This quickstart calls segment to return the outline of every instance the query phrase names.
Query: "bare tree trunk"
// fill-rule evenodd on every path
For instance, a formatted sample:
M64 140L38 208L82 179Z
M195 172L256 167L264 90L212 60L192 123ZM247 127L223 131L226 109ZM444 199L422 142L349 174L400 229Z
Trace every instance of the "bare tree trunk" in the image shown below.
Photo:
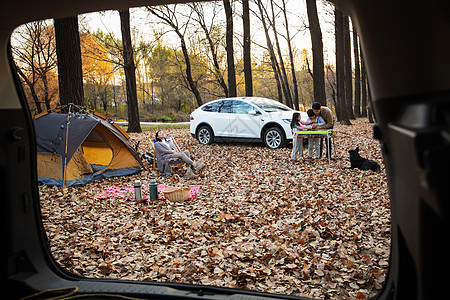
M48 74L54 70L57 66L57 59L54 26L45 24L42 20L24 25L16 31L17 39L21 42L11 46L12 53L16 61L17 72L29 89L31 96L30 102L34 104L38 113L42 112L41 103L46 103L39 99L38 90L40 89L39 85L39 81L46 84L47 89L45 95L49 103L55 95L58 89L53 87L53 93L49 87L48 82L43 82L48 79Z
M355 88L354 101L354 108L355 116L359 118L360 116L361 118L361 77L359 51L358 35L355 27L353 25L353 45L354 53L355 73L355 77L354 84Z
M78 16L59 19L54 19L57 58L58 62L58 73L59 87L60 105L71 103L79 105L84 105L83 77L82 72L82 63L80 45L80 40L78 28Z
M329 65L327 65L326 70L327 70L326 75L327 80L329 87L331 91L331 94L330 109L334 103L334 105L337 112L336 90L336 75ZM330 78L331 76L331 80Z
M324 70L323 47L322 35L319 21L318 17L316 4L316 0L306 0L310 34L311 36L312 47L313 63L313 73L314 95L314 100L322 104L322 105L326 105L325 79Z
M370 89L370 85L368 82L368 113L369 123L374 123L374 117L372 101Z
M346 110L346 114L349 119L355 119L353 112L353 90L352 86L353 82L352 77L352 72L351 49L351 43L349 23L349 16L344 15L344 64L345 80L344 78L345 86L345 94Z
M292 98L285 68L283 58L281 53L281 49L278 38L278 33L276 30L275 18L275 14L273 2L275 0L271 0L272 19L271 22L272 28L274 33L275 43L277 50L278 57L281 77L281 81L284 94L286 99L286 103L289 107L293 108Z
M205 17L200 3L193 3L192 6L193 9L196 13L198 18L197 21L204 32L210 49L213 62L214 71L213 72L219 85L222 89L226 98L229 94L228 88L223 77L221 73L219 64L217 56L217 50L212 39L210 32L206 26Z
M335 9L335 32L336 54L336 109L336 113L338 121L345 121L345 105L344 98L345 94L344 79L344 48L343 25L343 16L341 12L337 9Z
M292 49L290 34L288 23L287 12L285 2L285 0L282 0L284 19L285 19L286 37L288 48L290 61L292 78L293 88L293 97L292 101L294 106L296 110L300 110L299 105L299 98L298 85L297 81L295 68L294 57Z
M270 58L273 71L277 86L278 98L278 102L282 102L283 98L282 89L280 80L279 75L279 71L277 70L278 64L273 48L273 47L269 34L267 26L265 19L265 15L263 11L261 0L258 0L257 2L261 17L261 20L263 27L265 35Z
M237 90L236 79L234 59L233 36L233 21L232 10L231 5L229 0L223 0L226 16L226 49L227 57L228 77L228 81L229 97L237 97Z
M369 123L374 123L375 116L374 114L373 107L373 103L371 95L370 84L368 80L365 81L367 81L367 95L368 99L367 104L368 115ZM364 65L364 69L366 76L367 74L365 67ZM363 60L365 59L362 56ZM366 78L367 79L367 75Z
M250 23L250 19L249 0L243 0L243 56L244 66L245 88L245 95L250 97L253 96L252 68L251 61L251 40Z
M186 67L186 75L189 86L195 97L197 101L198 106L199 106L203 105L203 101L202 101L200 93L198 90L196 82L194 82L192 75L190 59L185 41L184 36L180 34L179 36L181 41L182 51L185 59Z
M41 108L39 99L36 92L34 84L27 78L20 68L17 68L17 72L27 85L30 90L31 95L37 110L37 113L41 113L42 112L42 108Z
M44 93L43 98L44 98L44 102L47 110L48 111L51 109L49 93L48 83L47 74L43 74L41 77L41 79L43 84L44 90L43 88Z
M127 132L141 132L139 113L137 97L136 79L133 49L131 40L130 23L130 14L128 9L126 10L120 10L119 12L121 24L121 28L123 45L124 70L126 81L126 85L128 113L128 127Z
M307 55L305 58L307 67L308 73L310 76L312 80L314 80L314 76L312 71L310 67L309 61Z
M361 67L361 87L362 101L361 106L362 114L361 112L362 117L367 117L367 75L365 66L365 62L362 51L361 47L360 47Z
M204 105L199 91L197 87L197 83L193 79L192 75L191 64L184 36L177 24L170 17L176 13L170 12L170 16L159 10L155 10L153 7L148 7L148 10L154 15L162 20L167 24L173 29L180 39L183 55L185 60L186 68L185 73L186 71L186 79L189 85L189 89L194 95L196 99L198 106Z

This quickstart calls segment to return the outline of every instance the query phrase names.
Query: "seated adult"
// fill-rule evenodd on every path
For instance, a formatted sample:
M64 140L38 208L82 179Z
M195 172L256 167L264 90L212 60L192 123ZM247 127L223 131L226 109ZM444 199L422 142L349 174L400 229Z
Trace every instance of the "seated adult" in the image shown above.
M316 116L320 116L325 121L324 125L317 126L313 126L313 130L332 129L334 125L334 121L333 114L330 108L323 106L318 102L315 102L312 104L312 108ZM331 155L331 142L330 138L326 138L327 151L326 154L328 158L328 155L332 156ZM323 143L321 139L320 148L320 157L322 153Z
M196 170L202 169L205 165L201 162L194 162L188 150L181 152L179 152L176 147L171 140L166 140L165 134L163 131L159 131L156 133L155 150L155 156L156 156L159 173L159 176L170 176L172 172L171 171L169 163L170 158L180 158L186 165L186 169L185 177L190 178L195 178L199 176L193 172L192 167Z

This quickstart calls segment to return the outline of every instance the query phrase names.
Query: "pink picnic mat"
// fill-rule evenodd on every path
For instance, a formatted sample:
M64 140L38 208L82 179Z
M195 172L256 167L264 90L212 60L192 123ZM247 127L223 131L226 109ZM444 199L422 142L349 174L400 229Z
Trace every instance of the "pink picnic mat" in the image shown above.
M108 189L97 194L95 198L102 199L110 199L115 198L126 199L130 199L130 200L134 199L134 187L125 187L113 186L112 188ZM198 193L200 189L200 186L190 186L190 196L187 201L192 200ZM147 200L150 198L149 193L149 187L147 186L142 187L143 200ZM164 194L159 192L161 192L168 187L164 186L158 186L158 198L162 200L166 198L164 198Z

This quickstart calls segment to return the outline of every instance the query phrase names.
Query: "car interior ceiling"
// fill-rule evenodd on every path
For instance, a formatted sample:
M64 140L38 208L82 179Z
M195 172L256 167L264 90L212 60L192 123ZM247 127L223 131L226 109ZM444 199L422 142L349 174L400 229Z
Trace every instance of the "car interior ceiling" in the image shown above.
M332 0L339 8L350 15L360 36L366 63L377 124L374 128L374 136L380 140L388 176L391 197L392 225L391 259L390 270L385 288L379 298L414 299L438 299L446 292L447 272L450 262L447 257L446 238L449 227L447 196L445 188L449 178L448 168L449 164L448 128L450 76L450 6L447 1ZM2 201L2 217L4 237L7 241L7 257L3 259L4 270L3 281L8 282L7 293L29 288L51 288L57 286L61 280L75 280L54 267L54 262L45 253L41 236L45 234L39 220L39 198L36 183L34 133L30 115L23 103L18 81L11 66L8 42L12 30L23 23L43 19L64 17L94 11L170 3L177 1L157 1L83 0L71 2L51 0L24 0L3 2L0 17L0 159ZM138 286L147 293L170 297L179 296L193 296L188 293L196 287L184 286L184 293L179 293L174 284L171 289L160 284ZM127 290L126 283L119 283L113 288L103 281L99 286L85 284L84 291L94 291ZM33 272L43 273L39 278L28 276ZM211 288L211 292L224 292L224 290Z

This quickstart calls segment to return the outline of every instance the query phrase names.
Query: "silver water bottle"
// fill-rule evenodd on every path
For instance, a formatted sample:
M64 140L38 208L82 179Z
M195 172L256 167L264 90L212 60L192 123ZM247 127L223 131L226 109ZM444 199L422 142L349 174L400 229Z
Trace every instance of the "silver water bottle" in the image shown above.
M142 193L140 180L136 180L134 184L135 196L135 200L138 201L142 200Z

